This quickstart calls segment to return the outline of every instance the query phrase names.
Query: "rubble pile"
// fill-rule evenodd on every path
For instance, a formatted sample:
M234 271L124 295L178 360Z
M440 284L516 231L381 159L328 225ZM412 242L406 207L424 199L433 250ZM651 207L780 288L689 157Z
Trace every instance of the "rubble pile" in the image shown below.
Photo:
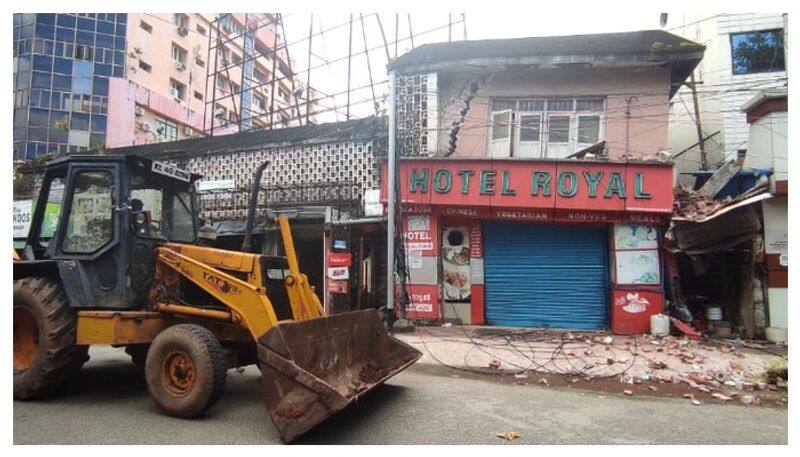
M757 185L752 188L738 195L734 198L730 196L719 198L710 197L698 191L692 190L682 187L677 188L674 193L674 210L673 217L681 218L692 221L698 221L711 215L724 208L765 192L769 192L766 185Z
M529 375L545 386L549 386L548 375L563 376L568 383L616 380L629 386L640 385L645 391L659 392L658 384L670 384L673 392L679 386L688 390L687 398L696 401L695 395L702 395L719 402L739 401L749 405L759 404L761 392L780 390L786 387L785 381L767 375L768 367L781 357L766 352L753 350L740 340L721 341L689 339L685 337L640 335L609 336L591 332L582 333L574 332L563 333L530 331L515 335L495 335L487 338L471 335L454 328L436 328L398 337L423 351L421 362L440 364L476 372L515 373L515 384L526 384ZM634 395L634 390L626 385L624 395Z

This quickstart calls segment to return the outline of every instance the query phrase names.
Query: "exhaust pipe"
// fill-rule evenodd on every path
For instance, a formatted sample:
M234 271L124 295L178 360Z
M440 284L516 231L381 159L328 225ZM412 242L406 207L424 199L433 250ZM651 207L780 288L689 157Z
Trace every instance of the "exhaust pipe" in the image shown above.
M252 245L252 233L254 226L255 214L260 188L260 184L263 172L270 163L268 159L258 167L255 173L250 195L244 239L241 248L241 252L250 252Z

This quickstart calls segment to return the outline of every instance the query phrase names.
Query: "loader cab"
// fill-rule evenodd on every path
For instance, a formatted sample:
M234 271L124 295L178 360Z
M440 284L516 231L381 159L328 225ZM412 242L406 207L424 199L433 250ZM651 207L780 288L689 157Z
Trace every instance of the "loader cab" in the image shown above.
M194 181L200 177L161 162L138 156L84 156L74 155L47 163L41 189L33 216L25 250L25 260L45 260L56 261L74 307L128 308L142 302L145 281L151 277L154 264L153 250L157 245L169 242L195 243L197 230L197 217L195 210Z

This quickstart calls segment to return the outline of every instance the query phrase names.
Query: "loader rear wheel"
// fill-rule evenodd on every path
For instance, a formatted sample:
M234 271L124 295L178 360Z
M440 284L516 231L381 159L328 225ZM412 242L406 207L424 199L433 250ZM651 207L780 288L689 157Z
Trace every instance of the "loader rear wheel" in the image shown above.
M227 364L223 349L216 337L204 327L192 324L180 324L165 329L154 339L147 354L145 365L145 375L149 393L158 407L166 414L177 417L188 418L202 414L214 405L224 390L227 374Z
M60 284L48 278L32 277L14 281L13 298L13 354L14 398L21 400L43 396L50 393L72 375L76 374L88 358L88 346L76 346L77 334L77 314L69 305Z

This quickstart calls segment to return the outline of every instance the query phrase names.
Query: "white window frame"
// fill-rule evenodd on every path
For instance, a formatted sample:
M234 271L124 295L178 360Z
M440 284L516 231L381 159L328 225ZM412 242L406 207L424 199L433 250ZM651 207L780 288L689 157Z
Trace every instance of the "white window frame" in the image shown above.
M187 61L188 52L180 46L173 42L172 45L172 57L175 62L185 65L187 64L186 59Z
M606 138L606 114L607 98L603 96L557 97L540 97L522 97L515 99L503 98L499 100L513 103L514 108L491 110L493 100L490 101L490 122L488 134L488 156L498 156L499 149L506 149L499 144L507 140L493 138L493 131L495 115L499 113L510 112L511 125L510 136L509 152L502 151L504 156L523 157L550 157L559 158L565 155L565 150L569 151L567 155L594 143L580 143L578 136L579 118L586 116L599 116L598 142ZM539 145L534 147L538 152L527 150L534 141L521 141L521 126L522 116L540 115ZM549 120L553 116L569 116L569 125L568 142L549 143ZM572 108L568 111L548 111L547 100L572 100ZM603 101L600 110L578 110L578 100L594 99ZM544 103L541 111L530 110L520 111L521 101L539 100Z

